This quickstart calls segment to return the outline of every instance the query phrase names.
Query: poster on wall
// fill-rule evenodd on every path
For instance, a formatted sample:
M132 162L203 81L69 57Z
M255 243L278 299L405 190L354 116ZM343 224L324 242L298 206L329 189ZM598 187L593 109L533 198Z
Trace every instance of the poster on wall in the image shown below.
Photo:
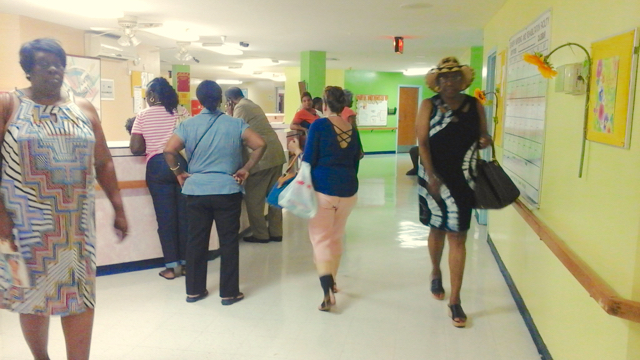
M504 113L503 136L502 140L504 149L502 163L503 168L519 188L523 197L534 206L539 207L542 173L542 166L544 143L546 100L548 80L542 77L537 68L524 62L523 54L538 52L546 55L550 50L551 26L551 11L549 10L540 16L528 26L510 38L506 74L505 108Z
M630 130L633 117L633 106L635 91L635 75L637 71L638 53L633 51L639 46L639 37L638 30L634 30L610 37L592 44L592 53L591 86L586 136L588 140L625 148L630 148Z
M356 119L358 126L387 126L388 100L388 95L356 95L357 105L357 112Z
M77 98L83 98L91 102L101 118L101 77L100 59L95 58L71 55L67 55L67 63L65 73L63 88Z
M115 100L114 80L112 79L101 79L101 100Z

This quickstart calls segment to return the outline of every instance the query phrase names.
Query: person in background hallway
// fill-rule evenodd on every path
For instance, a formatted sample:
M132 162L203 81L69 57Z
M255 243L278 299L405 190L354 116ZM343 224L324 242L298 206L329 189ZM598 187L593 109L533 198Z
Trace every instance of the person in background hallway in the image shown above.
M295 114L290 127L291 130L297 130L306 133L313 122L319 118L315 108L313 106L313 102L311 94L308 92L304 92L301 97L301 109Z
M222 91L219 85L213 81L205 80L196 88L196 96L205 109L200 114L181 123L167 143L164 152L166 161L182 186L182 193L187 195L188 237L186 256L187 261L186 284L187 296L186 301L192 303L207 298L207 253L212 226L215 219L220 247L220 294L222 305L230 305L243 299L245 295L239 291L239 248L237 235L239 231L242 196L242 185L249 176L249 172L260 160L265 150L265 141L243 121L224 114L218 109L222 99ZM189 160L187 172L179 160L178 152L185 148ZM243 166L242 154L245 144L253 151L247 161Z
M162 277L171 280L182 275L185 258L187 235L186 197L182 194L180 185L164 159L163 152L165 145L173 133L180 118L185 117L186 109L180 106L182 113L178 111L178 96L176 92L166 79L159 77L154 79L147 85L146 98L148 107L137 114L131 131L130 148L133 154L138 155L146 154L146 182L153 202L158 226L157 230L164 257L165 269L158 274ZM187 163L183 156L179 156L178 160L182 167L186 169Z
M22 332L35 360L48 359L49 322L52 315L60 315L68 359L80 360L89 359L95 305L96 249L94 190L96 179L115 210L114 226L120 241L126 236L128 228L113 163L96 110L90 102L73 96L62 89L67 56L57 40L50 39L37 39L21 45L20 64L32 86L0 95L0 137L2 162L0 216L0 238L9 242L24 255L32 287L20 288L9 285L4 272L0 272L0 307L20 314Z
M269 205L267 217L268 227L264 217L265 200L270 190L274 186L282 172L282 166L286 161L284 151L276 133L271 126L263 110L251 100L244 98L241 90L236 87L231 87L224 93L233 109L233 116L244 120L252 130L259 134L266 142L267 148L260 162L253 167L251 175L245 182L245 202L249 221L253 236L245 237L244 241L257 243L282 242L282 210ZM244 155L247 161L250 152L246 151Z
M324 296L319 310L328 312L335 301L334 293L338 291L335 282L341 258L343 241L347 219L357 201L358 180L357 175L360 158L359 136L351 124L339 116L346 104L344 93L340 87L328 86L324 92L324 110L328 117L316 120L310 128L302 160L310 164L313 185L318 199L318 213L308 222L309 234L313 249L315 262ZM290 150L299 155L300 151L297 147L297 140L290 142Z
M409 150L409 154L412 162L413 168L406 172L407 177L408 176L413 176L417 175L418 171L418 166L419 150L419 146L414 146Z
M312 103L313 101L313 107L316 111L316 114L320 117L324 117L323 112L322 114L323 108L323 103L322 98L318 97L314 98L313 97Z
M431 281L431 292L438 301L444 299L445 292L443 287L440 263L443 252L445 236L449 239L449 261L451 284L451 293L448 304L454 327L466 327L467 317L461 306L460 292L465 264L467 231L470 227L472 209L475 205L473 183L477 150L490 145L491 139L487 132L484 110L481 104L473 97L460 93L473 82L473 71L469 66L459 64L455 57L448 57L441 60L438 66L427 73L426 82L430 89L437 93L434 97L422 101L416 121L416 132L418 137L420 162L418 174L420 214L420 222L430 227L428 246L432 264Z

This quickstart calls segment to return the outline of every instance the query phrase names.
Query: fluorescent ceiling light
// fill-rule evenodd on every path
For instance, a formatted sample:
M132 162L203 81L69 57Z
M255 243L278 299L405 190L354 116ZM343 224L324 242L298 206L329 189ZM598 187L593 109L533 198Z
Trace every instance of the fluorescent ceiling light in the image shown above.
M244 66L249 67L256 68L260 67L273 66L279 64L279 61L274 59L264 58L262 59L251 59L239 60L237 61L243 63Z
M431 69L429 68L411 68L413 69L408 69L403 72L404 75L408 76L412 76L425 75Z
M190 24L185 22L169 21L164 22L162 27L143 29L142 30L146 31L165 37L179 41L184 41L193 42L199 40L199 33L207 31L205 29L197 28Z
M242 55L244 52L238 49L229 46L225 44L218 46L207 46L205 47L203 43L203 48L224 55Z
M231 85L235 85L242 84L242 81L238 80L221 79L215 80L217 81L215 82L219 84Z

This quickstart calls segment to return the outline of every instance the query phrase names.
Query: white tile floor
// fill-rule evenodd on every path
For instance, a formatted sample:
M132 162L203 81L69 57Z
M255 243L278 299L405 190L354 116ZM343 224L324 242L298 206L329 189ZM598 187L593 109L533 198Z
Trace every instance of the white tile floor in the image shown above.
M208 284L211 297L193 304L185 303L184 279L165 281L157 275L158 269L101 277L97 280L98 294L91 358L112 360L177 359L257 360L276 359L299 360L329 359L338 360L460 360L535 360L539 356L483 237L484 228L476 225L469 231L467 265L462 295L464 309L470 318L467 329L455 329L447 316L446 301L433 300L429 292L429 261L426 243L427 229L418 222L416 178L403 175L411 166L407 154L368 156L361 163L359 204L349 219L344 259L336 282L342 290L337 296L337 305L329 314L316 310L323 296L314 269L305 221L285 214L285 239L283 243L255 244L241 243L241 289L246 295L245 301L223 308L217 296L219 260L210 262ZM17 314L0 310L0 360L32 359L21 334ZM53 318L50 331L50 355L53 360L66 358L59 318ZM445 290L449 278L445 272Z

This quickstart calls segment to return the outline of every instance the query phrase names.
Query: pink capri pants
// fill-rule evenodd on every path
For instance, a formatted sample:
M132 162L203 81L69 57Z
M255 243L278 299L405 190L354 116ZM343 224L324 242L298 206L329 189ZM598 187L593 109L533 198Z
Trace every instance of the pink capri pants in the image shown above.
M343 248L342 244L344 236L347 219L357 201L357 195L349 197L339 197L316 193L318 202L318 211L314 218L309 220L308 226L310 239L314 252L314 260L317 262L325 262L333 260L335 257L342 254Z

